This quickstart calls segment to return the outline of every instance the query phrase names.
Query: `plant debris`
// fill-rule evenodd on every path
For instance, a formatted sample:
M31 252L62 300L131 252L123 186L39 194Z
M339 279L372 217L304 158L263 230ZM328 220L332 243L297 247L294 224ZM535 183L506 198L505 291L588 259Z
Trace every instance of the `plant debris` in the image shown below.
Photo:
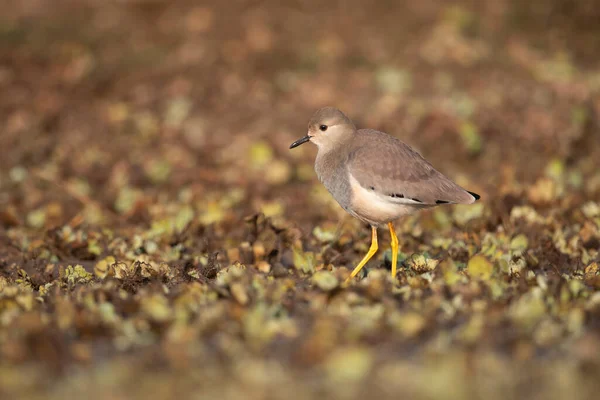
M600 391L600 188L598 6L561 0L537 4L515 0L487 2L383 2L365 6L363 2L252 2L236 8L227 2L99 1L10 2L0 22L0 397L59 399L285 398L392 399L530 399L597 398ZM344 283L370 245L370 230L340 208L314 176L314 148L306 146L290 153L287 146L305 132L307 120L318 106L339 106L358 126L384 130L415 146L440 170L483 197L475 205L443 206L403 219L397 225L400 247L397 277L391 278L388 231L380 228L379 251L356 279Z

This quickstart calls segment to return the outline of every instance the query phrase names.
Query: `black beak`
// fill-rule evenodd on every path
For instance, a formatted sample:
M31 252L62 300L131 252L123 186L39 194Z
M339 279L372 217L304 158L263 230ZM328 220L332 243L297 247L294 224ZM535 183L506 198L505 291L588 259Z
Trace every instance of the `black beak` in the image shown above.
M305 143L309 141L311 137L312 136L307 135L302 138L294 142L290 145L290 149L292 149Z

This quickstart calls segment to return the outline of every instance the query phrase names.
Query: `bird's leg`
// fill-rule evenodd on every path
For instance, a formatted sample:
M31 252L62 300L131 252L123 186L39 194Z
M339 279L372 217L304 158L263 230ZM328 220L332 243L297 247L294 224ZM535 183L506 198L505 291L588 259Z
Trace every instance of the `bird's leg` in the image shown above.
M397 236L396 234L392 222L389 222L388 225L390 233L391 238L392 260L391 272L392 278L396 278L397 267L398 247L399 249Z
M364 266L372 257L378 250L377 231L376 227L372 226L372 240L371 245L367 253L364 257L352 272L350 276L346 281L346 282L355 277L360 271Z

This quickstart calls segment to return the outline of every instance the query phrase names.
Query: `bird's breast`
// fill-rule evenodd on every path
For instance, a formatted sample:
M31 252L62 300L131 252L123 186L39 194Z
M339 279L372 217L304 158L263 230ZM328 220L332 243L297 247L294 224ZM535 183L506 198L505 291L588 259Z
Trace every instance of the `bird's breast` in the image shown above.
M347 166L340 158L335 155L325 154L327 155L318 156L314 166L319 180L326 188L340 205L345 209L349 208L351 196L351 191Z

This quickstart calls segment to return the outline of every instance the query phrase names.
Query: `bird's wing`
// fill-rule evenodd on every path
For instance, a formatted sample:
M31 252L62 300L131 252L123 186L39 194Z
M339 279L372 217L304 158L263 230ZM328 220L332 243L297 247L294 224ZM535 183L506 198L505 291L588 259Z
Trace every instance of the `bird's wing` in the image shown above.
M363 188L373 191L380 196L385 196L389 201L405 204L428 206L450 203L472 203L479 197L465 190L439 172L418 153L405 143L384 133L372 130L359 130L355 141L349 153L348 165L349 173Z

